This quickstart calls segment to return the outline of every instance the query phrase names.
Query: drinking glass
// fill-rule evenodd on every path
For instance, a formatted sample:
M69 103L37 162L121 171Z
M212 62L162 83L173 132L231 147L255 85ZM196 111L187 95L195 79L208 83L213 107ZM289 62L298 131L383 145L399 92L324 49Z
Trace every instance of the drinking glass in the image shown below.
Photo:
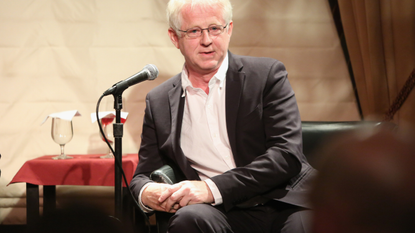
M52 122L51 133L52 138L56 143L60 145L61 152L59 156L53 157L53 159L69 159L74 157L68 156L66 155L64 151L64 147L66 143L67 143L72 140L73 134L73 128L72 121L65 120L58 118L52 118Z
M107 139L109 144L112 146L114 142L113 127L114 116L109 116L111 117L105 117L100 119L104 134ZM100 156L100 158L114 158L114 156L110 148L109 151L106 155ZM102 139L105 143L105 139L104 136L100 133Z

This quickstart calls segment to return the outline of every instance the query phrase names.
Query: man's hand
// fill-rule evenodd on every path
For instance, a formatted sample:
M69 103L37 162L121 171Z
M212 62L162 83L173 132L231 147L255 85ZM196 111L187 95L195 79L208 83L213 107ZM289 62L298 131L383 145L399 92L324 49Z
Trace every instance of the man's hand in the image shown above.
M179 183L164 189L164 190L161 194L158 199L158 203L163 203L165 209L170 209L172 210L177 209L176 207L180 208L188 205L202 203L213 203L214 199L212 194L207 184L203 181L184 181Z
M143 204L149 207L154 210L174 213L179 208L178 204L166 208L166 202L159 202L160 196L163 193L171 187L173 186L171 185L159 183L153 183L146 187L141 196L142 200L141 200Z

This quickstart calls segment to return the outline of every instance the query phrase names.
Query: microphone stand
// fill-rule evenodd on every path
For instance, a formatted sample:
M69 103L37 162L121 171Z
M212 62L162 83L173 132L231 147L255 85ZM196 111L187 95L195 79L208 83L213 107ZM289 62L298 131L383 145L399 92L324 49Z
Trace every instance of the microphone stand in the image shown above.
M115 84L110 88L103 93L103 97L107 95L112 94L114 98L114 108L116 113L115 115L116 121L113 125L113 132L115 144L114 157L114 173L115 177L114 181L115 197L114 199L115 203L115 217L121 220L123 216L122 203L123 203L122 176L122 147L123 127L123 123L121 123L122 96L123 91L130 86L146 80L152 80L156 78L158 74L158 69L153 65L147 65L143 70L127 79L119 82ZM120 166L116 166L118 162Z
M122 147L123 127L123 123L121 123L122 96L121 94L114 94L114 107L116 114L116 121L113 125L113 133L115 141L115 152L114 156L116 161L114 161L114 169L115 177L114 182L115 194L114 192L115 198L115 217L122 220L122 213L123 215L122 206L122 175L121 171L122 161ZM116 166L117 161L120 166Z

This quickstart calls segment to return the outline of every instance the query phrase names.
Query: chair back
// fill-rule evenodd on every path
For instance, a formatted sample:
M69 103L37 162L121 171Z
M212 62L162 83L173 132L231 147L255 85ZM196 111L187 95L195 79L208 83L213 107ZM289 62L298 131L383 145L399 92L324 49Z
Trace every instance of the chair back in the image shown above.
M302 124L303 150L304 155L306 156L310 164L313 166L315 165L315 161L319 155L316 154L321 147L331 139L341 134L349 132L353 130L358 130L368 128L372 128L380 124L380 122L358 121L329 122L325 121L303 121Z

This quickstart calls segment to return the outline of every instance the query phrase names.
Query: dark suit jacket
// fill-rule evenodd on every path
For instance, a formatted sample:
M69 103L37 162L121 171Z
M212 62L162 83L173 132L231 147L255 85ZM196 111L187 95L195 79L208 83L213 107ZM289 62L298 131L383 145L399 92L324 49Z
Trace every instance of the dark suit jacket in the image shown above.
M218 188L223 198L223 205L227 211L239 204L247 201L262 202L266 199L274 199L304 207L308 207L304 193L307 187L313 171L302 152L301 121L294 93L287 79L287 73L283 64L275 59L267 58L258 58L235 55L229 52L229 66L226 78L226 118L228 135L235 162L237 167L222 174L211 178ZM141 146L139 152L139 162L133 179L131 183L131 189L136 197L139 193L140 189L148 182L150 173L165 164L172 164L177 166L188 180L200 180L197 173L190 165L180 147L180 133L185 99L182 95L181 75L178 74L152 90L147 94Z

